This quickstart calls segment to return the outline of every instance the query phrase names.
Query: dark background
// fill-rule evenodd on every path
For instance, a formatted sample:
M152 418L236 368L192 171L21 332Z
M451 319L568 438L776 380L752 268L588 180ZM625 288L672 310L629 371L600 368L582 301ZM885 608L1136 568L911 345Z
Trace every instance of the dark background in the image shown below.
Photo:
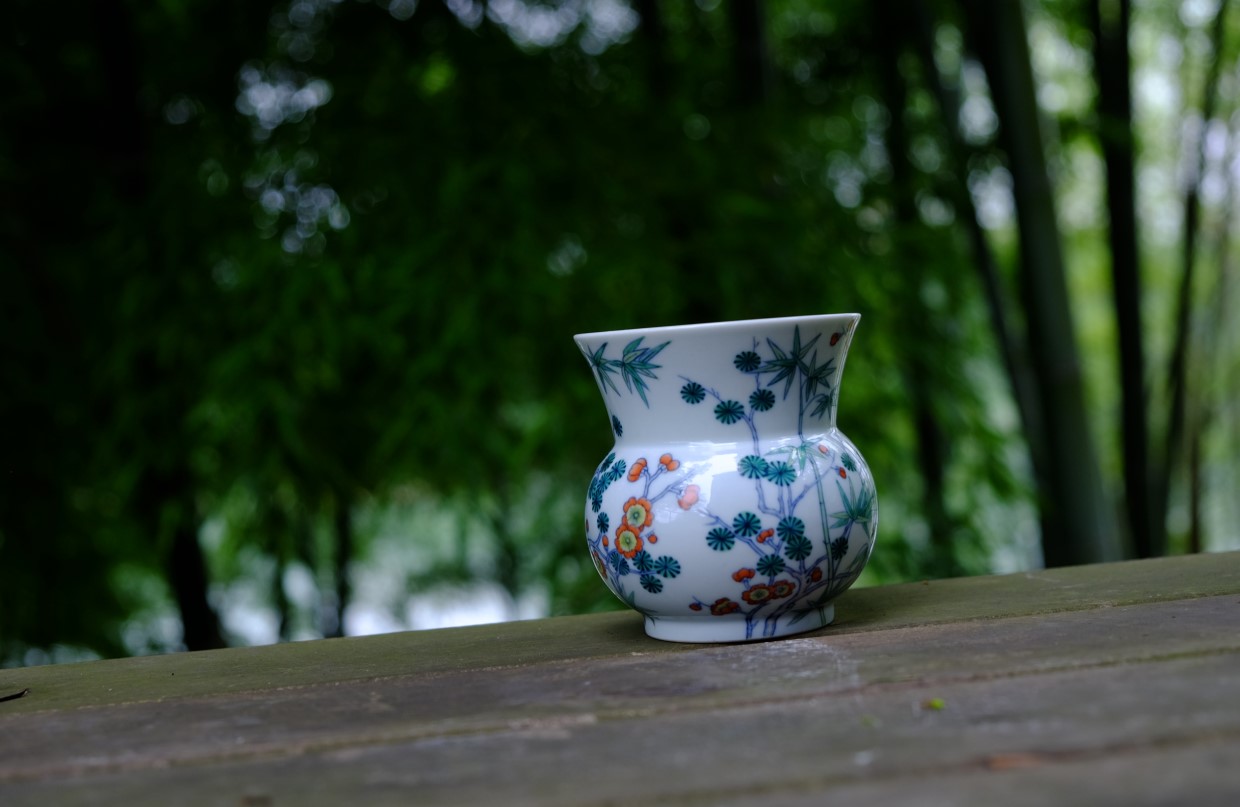
M574 332L845 310L864 314L841 395L840 424L870 460L883 502L883 525L867 583L1236 547L1237 341L1232 241L1236 84L1235 14L1227 2L844 0L839 1L407 0L120 0L59 4L16 0L0 38L0 663L12 665L423 625L426 611L469 609L480 591L506 616L616 608L581 549L579 511L591 470L609 447L609 430Z

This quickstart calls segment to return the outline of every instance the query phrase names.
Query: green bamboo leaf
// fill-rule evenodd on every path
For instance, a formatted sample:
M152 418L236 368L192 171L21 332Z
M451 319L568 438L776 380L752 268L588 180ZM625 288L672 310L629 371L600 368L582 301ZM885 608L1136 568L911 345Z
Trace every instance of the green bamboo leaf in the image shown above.
M639 349L644 337L639 337L627 344L622 351L622 356L628 357Z
M594 369L605 392L608 387L619 395L619 391L610 375L615 372L610 361L604 357L604 352L608 344L604 343L593 353L588 355L588 360Z

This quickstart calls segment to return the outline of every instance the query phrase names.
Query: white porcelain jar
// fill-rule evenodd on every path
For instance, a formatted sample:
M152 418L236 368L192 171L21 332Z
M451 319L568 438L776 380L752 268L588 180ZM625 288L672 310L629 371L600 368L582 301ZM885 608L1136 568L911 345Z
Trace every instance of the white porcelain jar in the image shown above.
M877 528L878 506L873 479L861 453L836 426L836 407L843 364L860 315L836 314L581 334L574 337L596 376L616 442L595 473L587 494L585 530L591 556L606 584L621 600L644 615L646 632L654 638L690 642L746 641L796 634L826 626L834 619L834 599L857 579L871 552Z

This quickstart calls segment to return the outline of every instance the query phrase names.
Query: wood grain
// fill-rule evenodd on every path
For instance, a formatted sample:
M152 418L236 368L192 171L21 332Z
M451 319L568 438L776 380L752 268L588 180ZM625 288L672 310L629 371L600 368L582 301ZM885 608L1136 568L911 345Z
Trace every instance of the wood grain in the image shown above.
M748 645L680 646L648 640L628 613L0 672L0 691L30 687L30 695L0 705L0 804L182 803L187 804L481 803L616 804L671 800L690 804L821 804L828 794L844 803L1184 803L1240 803L1240 552L861 590L840 600L840 624L802 637Z

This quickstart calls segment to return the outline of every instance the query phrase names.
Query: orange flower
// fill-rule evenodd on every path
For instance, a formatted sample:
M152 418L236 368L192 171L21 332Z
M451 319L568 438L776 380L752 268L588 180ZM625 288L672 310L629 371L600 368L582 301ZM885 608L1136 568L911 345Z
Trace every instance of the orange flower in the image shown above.
M772 598L784 598L793 594L796 589L796 585L790 580L782 579L776 581L770 585Z
M774 529L765 529L758 534L757 539L758 543L765 543L767 539L773 536L775 532Z
M838 470L838 473L841 478L847 478L847 474L845 469L841 466Z
M771 587L764 584L757 584L749 587L746 591L742 593L742 599L751 604L759 604L767 600L772 598L773 594Z
M824 444L819 444L817 447L820 452L825 455L829 453L829 448Z
M632 558L643 548L643 543L637 531L627 525L623 525L616 530L616 548L619 553L627 558Z
M678 500L678 504L682 509L687 510L691 508L698 502L700 489L698 485L688 485L681 496Z
M811 581L816 582L821 581L823 574L821 568L815 567L812 571L810 575Z
M690 610L699 611L702 609L702 603L694 602L689 605Z
M653 521L653 514L650 501L644 498L632 497L624 504L624 523L639 530L644 527L650 526Z
M646 458L639 458L631 466L627 476L629 482L636 482L646 468L647 462Z
M650 544L654 544L658 542L658 536L652 532L647 539Z
M748 579L752 579L757 572L751 568L742 568L732 574L732 578L738 583Z
M606 568L603 560L596 550L595 552L592 552L594 563L599 574L606 577Z
M679 461L675 460L670 453L665 453L660 458L659 462L667 471L676 471L680 466Z
M711 607L711 613L717 616L721 616L730 614L736 611L740 608L739 604L725 597L717 599Z
M605 534L602 539L602 543L604 547L609 547L610 543L610 538Z

